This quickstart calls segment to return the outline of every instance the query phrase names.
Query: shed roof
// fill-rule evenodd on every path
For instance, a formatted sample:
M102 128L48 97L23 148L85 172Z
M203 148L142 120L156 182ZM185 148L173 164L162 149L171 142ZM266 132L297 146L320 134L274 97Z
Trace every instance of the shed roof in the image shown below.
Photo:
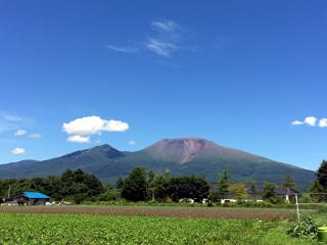
M42 193L38 192L23 192L23 195L28 198L33 199L46 199L50 198L50 197Z

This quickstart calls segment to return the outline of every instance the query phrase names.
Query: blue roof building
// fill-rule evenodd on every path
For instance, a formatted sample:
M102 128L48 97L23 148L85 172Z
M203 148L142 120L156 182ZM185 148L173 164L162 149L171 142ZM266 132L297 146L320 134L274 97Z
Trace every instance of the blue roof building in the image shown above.
M25 198L34 199L50 199L50 197L42 193L38 192L23 192L23 196L27 197Z
M50 197L49 196L39 192L24 192L19 195L18 195L11 199L14 201L19 205L29 205L27 206L36 205L45 205L47 201L48 202L50 201Z

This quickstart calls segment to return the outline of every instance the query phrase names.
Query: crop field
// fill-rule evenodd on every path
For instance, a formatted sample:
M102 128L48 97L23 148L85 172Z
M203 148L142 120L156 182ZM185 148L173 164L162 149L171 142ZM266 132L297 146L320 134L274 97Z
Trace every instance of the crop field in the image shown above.
M72 206L52 207L32 206L30 207L0 207L0 212L11 213L32 213L65 214L92 214L99 215L122 216L137 216L166 217L189 218L223 219L251 219L274 220L290 219L294 217L295 211L291 209L247 208L221 208L187 207L151 207L123 206L120 207L116 206L102 207L104 206Z
M292 245L315 244L313 241L294 239L286 234L290 222L282 217L264 216L265 220L245 217L243 213L258 213L257 209L233 209L240 217L225 217L233 219L227 219L223 216L209 219L191 216L183 209L163 208L159 209L151 208L142 210L166 210L174 213L168 217L155 217L155 212L149 217L141 213L132 214L133 208L120 208L126 213L112 213L113 208L94 208L80 207L58 208L35 207L31 208L2 208L0 214L0 244L102 244L197 244L238 245L242 244L249 245L283 245L288 244ZM217 213L222 214L224 210L228 213L232 213L231 209L215 209ZM187 208L189 213L198 212L196 208ZM202 208L204 212L212 209ZM183 215L177 214L181 210ZM278 212L276 209L269 212ZM270 210L264 210L266 214ZM279 210L284 214L285 210Z

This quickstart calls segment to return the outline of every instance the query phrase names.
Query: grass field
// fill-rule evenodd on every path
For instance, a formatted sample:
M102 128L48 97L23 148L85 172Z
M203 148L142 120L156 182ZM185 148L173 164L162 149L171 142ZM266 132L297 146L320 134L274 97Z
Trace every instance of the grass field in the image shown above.
M178 214L179 211L186 212L184 209L168 208L155 209L151 208L142 208L151 211L165 210L172 212L176 217L147 217L142 214L138 216L130 216L133 208L123 209L127 216L122 213L118 213L114 216L103 207L100 213L98 208L76 207L60 210L51 208L1 209L0 218L0 244L195 244L219 244L223 245L232 244L258 245L317 244L311 241L290 238L286 233L289 226L289 221L283 219L287 216L280 216L277 221L273 216L263 216L267 220L245 218L244 213L258 213L258 209L234 209L239 217L230 217L224 216L208 219ZM233 211L229 209L210 209L202 208L203 213L208 211L222 214L224 210L229 214ZM285 210L272 210L265 210L265 215L270 212L274 214L280 212L284 215ZM192 208L187 208L191 214L193 210L201 211ZM320 221L326 220L327 216L322 216ZM157 216L153 212L151 216Z

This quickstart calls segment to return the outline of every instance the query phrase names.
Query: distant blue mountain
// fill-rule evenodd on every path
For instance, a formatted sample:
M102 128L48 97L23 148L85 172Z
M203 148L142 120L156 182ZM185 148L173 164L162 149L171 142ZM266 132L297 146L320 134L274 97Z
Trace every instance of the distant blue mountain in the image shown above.
M59 175L63 173L66 169L81 169L94 174L102 180L110 182L115 181L118 177L125 176L134 168L140 166L159 172L169 171L174 175L197 175L206 177L210 181L216 181L218 174L224 169L228 169L231 175L234 180L251 181L255 181L260 184L267 180L276 183L282 183L287 175L292 176L300 187L304 188L310 185L314 179L315 175L313 171L308 170L291 165L275 161L262 157L238 150L218 145L208 140L195 138L182 138L180 139L164 139L143 150L135 152L122 152L108 145L104 145L71 153L60 157L42 161L36 161L30 160L0 165L0 178L26 178L38 176Z

